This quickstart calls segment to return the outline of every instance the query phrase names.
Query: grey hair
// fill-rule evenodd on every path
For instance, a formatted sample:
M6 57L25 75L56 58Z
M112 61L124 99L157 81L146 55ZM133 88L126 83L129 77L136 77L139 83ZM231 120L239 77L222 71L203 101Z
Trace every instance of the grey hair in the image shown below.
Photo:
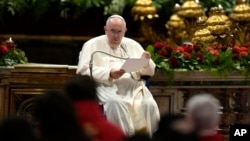
M207 129L208 128L212 128L215 127L220 119L220 115L219 113L221 105L219 100L211 94L207 93L201 93L190 97L190 98L187 102L186 109L187 107L187 114L194 118L195 120L196 118L199 122L196 121L196 124L199 125L205 125Z
M214 108L218 108L219 111L219 109L221 106L221 105L218 99L213 96L212 94L206 93L201 93L196 95L195 95L191 97L190 98L188 101L186 106L187 110L193 110L195 106L196 107L197 105L204 104L206 102L207 102L214 106Z
M106 21L106 26L107 26L111 19L116 18L117 18L123 21L124 23L125 29L126 27L126 22L124 18L122 16L118 15L114 14L116 15L113 15L109 17L108 18Z

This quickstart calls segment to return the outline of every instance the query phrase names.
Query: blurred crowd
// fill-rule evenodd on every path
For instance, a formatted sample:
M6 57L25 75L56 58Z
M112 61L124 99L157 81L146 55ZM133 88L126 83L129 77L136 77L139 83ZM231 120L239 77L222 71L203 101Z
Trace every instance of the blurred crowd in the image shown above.
M138 132L133 135L127 135L117 126L105 118L105 114L102 110L102 106L98 104L98 99L96 93L96 84L88 75L76 75L67 80L62 90L51 90L47 91L42 95L35 97L34 105L32 109L33 120L31 121L24 117L15 115L11 115L0 122L0 140L3 141L165 141L169 140L178 141L225 141L223 135L218 131L220 119L219 107L221 107L220 102L211 94L204 93L195 95L189 98L185 106L186 109L184 113L167 113L161 116L160 122L158 124L158 130L151 136L145 132Z

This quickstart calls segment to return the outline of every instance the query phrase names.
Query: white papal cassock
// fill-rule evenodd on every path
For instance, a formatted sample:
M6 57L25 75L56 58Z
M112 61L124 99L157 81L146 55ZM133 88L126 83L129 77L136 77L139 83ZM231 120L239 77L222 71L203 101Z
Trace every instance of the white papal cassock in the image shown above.
M97 91L98 97L100 101L104 106L105 116L106 114L107 119L113 122L119 126L127 135L133 135L137 131L145 129L152 135L152 134L157 128L158 123L160 118L159 110L157 105L152 95L148 89L145 85L145 81L139 79L143 75L154 76L155 65L151 58L148 66L143 68L139 72L126 73L118 79L109 79L110 75L110 69L115 68L120 69L125 60L116 58L103 53L104 52L116 56L124 58L130 57L131 58L140 58L144 50L141 45L137 42L128 38L124 37L121 44L117 49L113 49L109 46L108 41L106 35L101 35L103 36L96 37L88 41L84 44L79 56L78 68L77 69L77 74L86 75L90 75L91 72L93 77L98 84ZM89 64L92 57L93 66L90 70ZM102 51L100 52L94 52L96 51Z

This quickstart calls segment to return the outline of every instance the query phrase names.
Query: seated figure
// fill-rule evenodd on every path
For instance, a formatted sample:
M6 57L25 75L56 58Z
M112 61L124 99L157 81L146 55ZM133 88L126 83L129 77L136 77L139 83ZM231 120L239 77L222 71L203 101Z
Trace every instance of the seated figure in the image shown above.
M104 107L104 111L107 119L120 127L126 135L132 135L139 132L145 132L151 135L156 131L160 116L157 104L152 95L145 84L145 80L140 79L143 76L154 76L155 64L152 60L150 53L144 50L142 46L136 41L124 36L127 29L125 19L118 15L113 15L108 18L104 27L105 35L98 36L85 42L79 56L78 68L76 73L82 75L90 75L97 83L97 93L99 101ZM127 58L144 58L149 60L148 64L139 70L132 72L125 72L121 67Z

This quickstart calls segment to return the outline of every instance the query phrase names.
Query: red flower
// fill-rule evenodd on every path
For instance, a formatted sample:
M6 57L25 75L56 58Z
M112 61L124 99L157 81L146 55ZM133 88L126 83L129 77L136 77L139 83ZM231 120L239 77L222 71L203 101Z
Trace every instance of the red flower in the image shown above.
M214 50L214 48L212 47L207 47L206 49L207 51Z
M11 37L9 39L5 41L5 45L6 44L8 49L13 49L15 46L14 42Z
M0 45L0 54L3 54L4 55L8 53L8 49L6 45Z
M195 44L194 43L193 48L196 52L201 50L201 46L197 44Z
M164 43L162 42L157 42L154 44L154 48L157 50L159 50L163 48L164 47Z
M219 55L219 51L215 49L212 51L212 54L216 57L220 56Z
M220 48L222 51L226 51L227 50L227 46L222 46Z
M191 59L191 57L192 57L190 53L186 52L183 52L184 57L187 59Z
M176 52L180 52L183 53L185 51L183 47L179 46L176 48Z
M197 53L196 56L200 62L203 62L204 60L204 55L200 53Z
M219 56L219 51L211 47L207 47L207 51L211 51L209 52L215 56L215 57Z
M189 53L191 53L193 50L193 45L191 44L185 44L184 46L184 50Z
M242 51L242 53L241 51L239 55L242 57L247 58L248 54L248 52L244 51Z
M170 53L174 50L172 46L168 45L165 46L167 47L165 47L168 52Z
M241 47L249 47L249 44L242 44Z
M185 69L192 70L206 69L207 67L218 68L218 66L222 66L223 71L227 71L227 68L236 67L239 69L245 69L245 66L248 65L249 56L249 52L250 42L248 43L249 45L236 45L232 42L225 44L217 45L208 45L208 46L200 44L193 44L189 42L180 45L162 42L156 42L154 45L154 51L152 52L152 45L149 46L150 51L154 54L157 62L160 62L157 66L158 69L163 69L163 70L183 68ZM231 47L229 44L235 45ZM237 62L237 65L233 64ZM168 63L167 66L165 63Z
M179 61L175 56L174 58L173 56L169 58L169 62L172 67L174 68L178 68L179 66Z
M236 46L234 46L232 50L233 53L240 53L241 50L240 47Z
M13 49L15 46L14 42L6 42L6 44L9 49Z
M168 54L166 50L162 49L158 51L158 54L162 56L167 56L167 54Z
M240 52L241 51L247 52L248 50L248 48L243 46L241 46L240 48Z

